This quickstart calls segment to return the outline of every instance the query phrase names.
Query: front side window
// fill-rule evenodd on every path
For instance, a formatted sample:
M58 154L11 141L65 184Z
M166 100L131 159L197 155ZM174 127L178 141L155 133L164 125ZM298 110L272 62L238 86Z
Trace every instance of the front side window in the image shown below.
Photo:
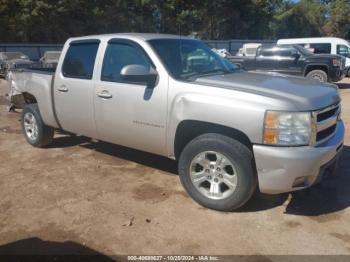
M345 45L337 45L337 54L345 57L349 57L349 47Z
M182 80L188 80L210 74L217 74L230 72L239 67L233 64L228 60L221 57L210 49L206 44L198 40L182 39L155 39L149 41L149 42L169 72L175 79Z
M93 43L78 43L76 44L72 43L69 48L66 55L63 63L62 72L65 77L71 78L88 79L92 79L93 72L96 58L97 51L100 43L95 42Z
M120 74L123 67L133 64L140 65L150 68L151 66L150 60L146 56L143 50L139 47L132 44L121 42L110 42L107 48L105 55L102 69L101 80L105 81L120 82L124 82Z

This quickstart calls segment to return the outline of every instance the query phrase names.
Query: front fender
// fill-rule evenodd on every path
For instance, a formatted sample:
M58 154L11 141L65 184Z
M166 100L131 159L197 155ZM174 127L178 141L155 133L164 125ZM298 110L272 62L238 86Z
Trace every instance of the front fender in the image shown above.
M329 65L325 63L309 62L305 65L304 69L303 74L305 77L306 73L310 67L324 67L328 70L326 71L329 72Z
M193 93L188 94L178 94L173 100L169 110L168 135L167 149L169 157L174 157L175 153L174 144L177 128L182 121L189 120L195 120L220 125L233 128L245 134L252 143L261 143L262 139L262 128L264 119L265 109L258 104L252 104L240 99L235 100L229 97L218 97L211 95Z

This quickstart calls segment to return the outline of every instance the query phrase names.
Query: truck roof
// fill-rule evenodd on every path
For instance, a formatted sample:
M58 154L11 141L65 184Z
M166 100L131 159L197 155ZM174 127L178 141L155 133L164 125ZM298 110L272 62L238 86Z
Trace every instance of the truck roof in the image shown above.
M292 44L297 44L304 43L302 44L315 43L333 43L344 44L348 45L349 44L348 41L345 40L341 38L331 37L315 37L313 38L297 38L283 39L279 39L277 42L277 44L283 44L287 43Z
M69 38L69 40L83 40L94 39L98 39L103 40L101 39L120 38L138 39L141 40L146 41L154 39L194 39L189 37L178 35L167 34L147 33L116 33L112 34L92 35L86 36Z

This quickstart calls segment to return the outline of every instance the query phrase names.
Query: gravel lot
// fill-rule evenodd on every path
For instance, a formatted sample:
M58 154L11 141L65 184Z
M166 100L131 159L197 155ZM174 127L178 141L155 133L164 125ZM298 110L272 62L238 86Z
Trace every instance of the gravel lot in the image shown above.
M10 113L6 112L5 81L0 80L0 254L8 253L41 254L58 253L62 254L71 253L89 254L97 252L106 255L141 254L230 254L253 255L300 254L350 254L350 133L346 133L344 153L336 179L326 181L310 189L295 193L274 196L256 195L241 212L229 213L222 213L202 208L190 199L184 191L176 174L176 162L164 158L104 143L95 143L86 138L57 134L54 144L49 149L36 149L26 143L21 133L19 113ZM343 118L350 129L350 79L342 82Z

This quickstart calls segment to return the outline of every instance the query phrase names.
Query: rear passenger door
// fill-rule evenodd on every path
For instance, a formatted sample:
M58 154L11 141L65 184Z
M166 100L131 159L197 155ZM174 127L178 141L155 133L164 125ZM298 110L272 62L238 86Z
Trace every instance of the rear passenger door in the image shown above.
M93 77L96 57L99 46L99 40L84 40L82 41L75 41L71 42L68 48L63 62L61 68L57 68L56 73L53 93L54 97L55 107L57 116L61 125L64 130L96 138L97 133L94 118L94 86Z

